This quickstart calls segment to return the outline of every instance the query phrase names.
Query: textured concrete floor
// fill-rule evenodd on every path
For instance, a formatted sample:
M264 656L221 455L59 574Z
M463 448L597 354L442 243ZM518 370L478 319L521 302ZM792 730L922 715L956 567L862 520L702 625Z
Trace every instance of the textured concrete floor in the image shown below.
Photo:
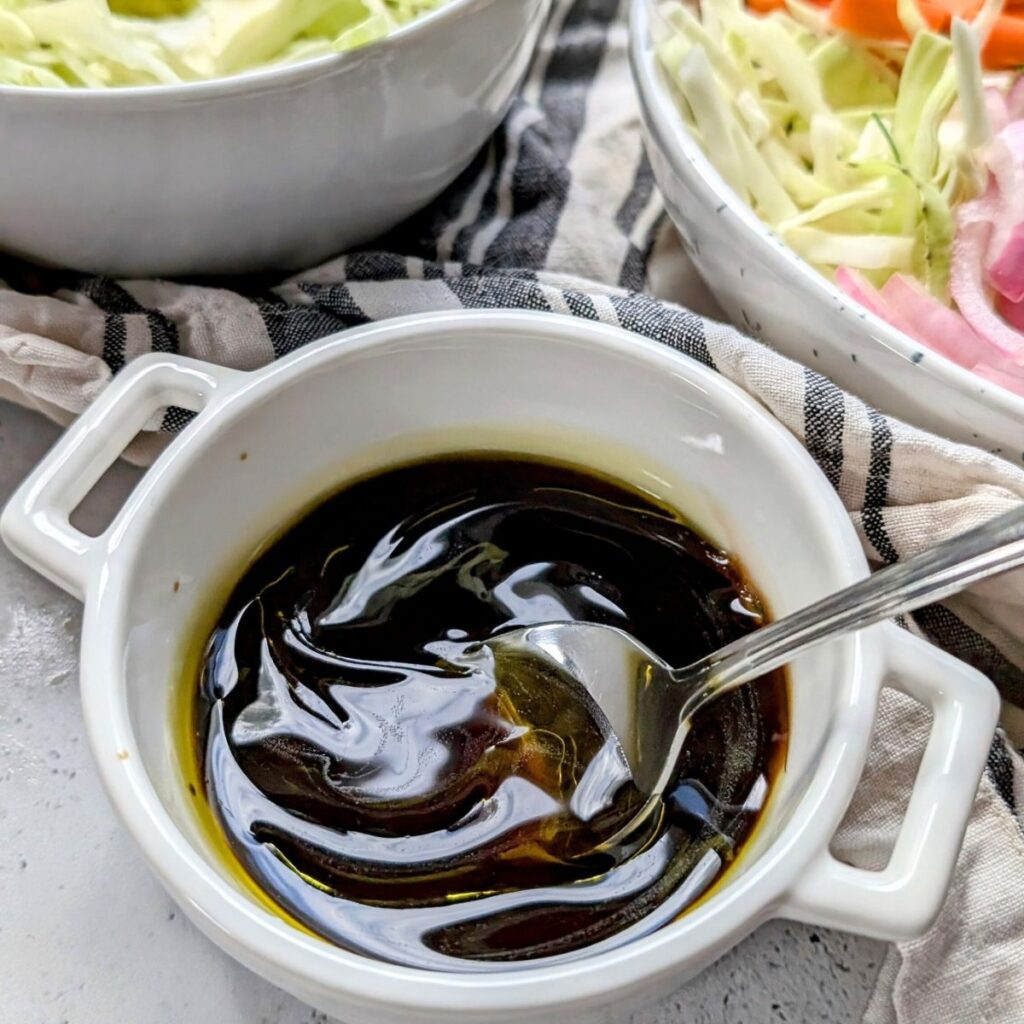
M101 790L83 737L76 683L80 610L76 603L1 551L0 556L0 1024L323 1024L324 1018L230 961L191 927L152 877L114 817ZM628 1024L851 1024L860 1020L884 949L879 943L784 922L766 926L666 1002L633 1018ZM56 437L56 429L34 414L0 403L0 498L2 502ZM138 475L123 465L102 483L83 510L82 525L103 522Z

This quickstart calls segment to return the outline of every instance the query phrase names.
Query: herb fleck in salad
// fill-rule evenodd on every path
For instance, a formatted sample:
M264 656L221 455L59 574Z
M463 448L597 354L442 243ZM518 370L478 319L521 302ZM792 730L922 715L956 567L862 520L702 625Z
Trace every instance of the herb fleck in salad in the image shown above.
M169 84L227 76L267 64L298 61L371 43L428 11L442 6L449 0L108 0L0 0L0 84L42 87L97 87Z
M679 107L723 178L796 252L864 306L923 345L998 385L1024 396L1024 76L1024 0L749 0L704 0L699 4L674 1L659 5L659 57Z

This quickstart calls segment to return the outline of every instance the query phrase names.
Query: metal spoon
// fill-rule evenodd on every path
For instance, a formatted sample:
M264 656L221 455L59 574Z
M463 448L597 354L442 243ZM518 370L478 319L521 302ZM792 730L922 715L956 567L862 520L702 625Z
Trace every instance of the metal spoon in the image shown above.
M713 700L781 666L818 644L948 597L987 577L1024 564L1024 510L1017 509L871 576L812 605L753 632L686 667L674 669L631 636L613 627L583 623L545 624L504 633L486 642L500 672L504 659L534 659L545 669L566 675L583 687L603 712L617 738L637 789L650 798L638 815L605 846L625 838L649 817L672 778L695 714Z

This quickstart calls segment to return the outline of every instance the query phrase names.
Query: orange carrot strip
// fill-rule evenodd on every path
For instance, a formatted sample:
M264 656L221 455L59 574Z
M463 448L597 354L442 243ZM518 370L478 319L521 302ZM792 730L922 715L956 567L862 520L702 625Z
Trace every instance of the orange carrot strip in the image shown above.
M1024 67L1024 15L1010 15L1004 14L995 24L983 52L983 60L986 67L993 70L1005 70Z
M978 12L982 5L982 0L918 0L918 6L925 18L931 22L932 17L943 16L949 21L954 16L958 16L966 20L972 19Z
M830 21L836 28L873 39L906 41L908 37L905 29L898 16L896 0L835 0L830 12ZM953 16L971 19L981 6L981 0L917 0L917 6L922 16L933 30L948 32Z
M882 41L908 41L908 36L898 16L896 0L830 0L829 23L836 29L867 38ZM1024 0L1008 0L1004 14L997 20L983 53L984 65L991 70L1003 70L1024 67ZM917 0L918 9L933 31L949 32L953 17L974 18L981 6L983 0ZM761 13L767 13L785 7L785 0L746 0L750 8ZM829 0L813 0L820 5L826 5Z
M834 0L830 10L830 22L833 27L856 35L879 40L907 40L907 34L897 15L896 3L892 0Z

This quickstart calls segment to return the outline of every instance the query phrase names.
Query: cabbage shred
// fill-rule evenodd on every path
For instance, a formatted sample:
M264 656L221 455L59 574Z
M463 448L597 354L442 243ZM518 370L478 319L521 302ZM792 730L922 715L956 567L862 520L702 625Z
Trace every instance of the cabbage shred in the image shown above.
M698 9L675 0L658 6L658 57L679 107L718 170L738 194L803 258L831 277L838 266L852 267L878 286L898 271L915 275L936 298L947 302L954 227L950 206L972 195L976 186L965 161L963 132L952 116L959 81L950 39L928 31L917 32L909 49L873 46L830 30L802 0L790 0L787 10L765 16L749 13L735 0L703 0Z
M445 4L449 0L110 0L9 0L0 0L0 84L34 87L107 87L173 84L232 75L269 64L289 63L362 46L382 38L401 26Z

